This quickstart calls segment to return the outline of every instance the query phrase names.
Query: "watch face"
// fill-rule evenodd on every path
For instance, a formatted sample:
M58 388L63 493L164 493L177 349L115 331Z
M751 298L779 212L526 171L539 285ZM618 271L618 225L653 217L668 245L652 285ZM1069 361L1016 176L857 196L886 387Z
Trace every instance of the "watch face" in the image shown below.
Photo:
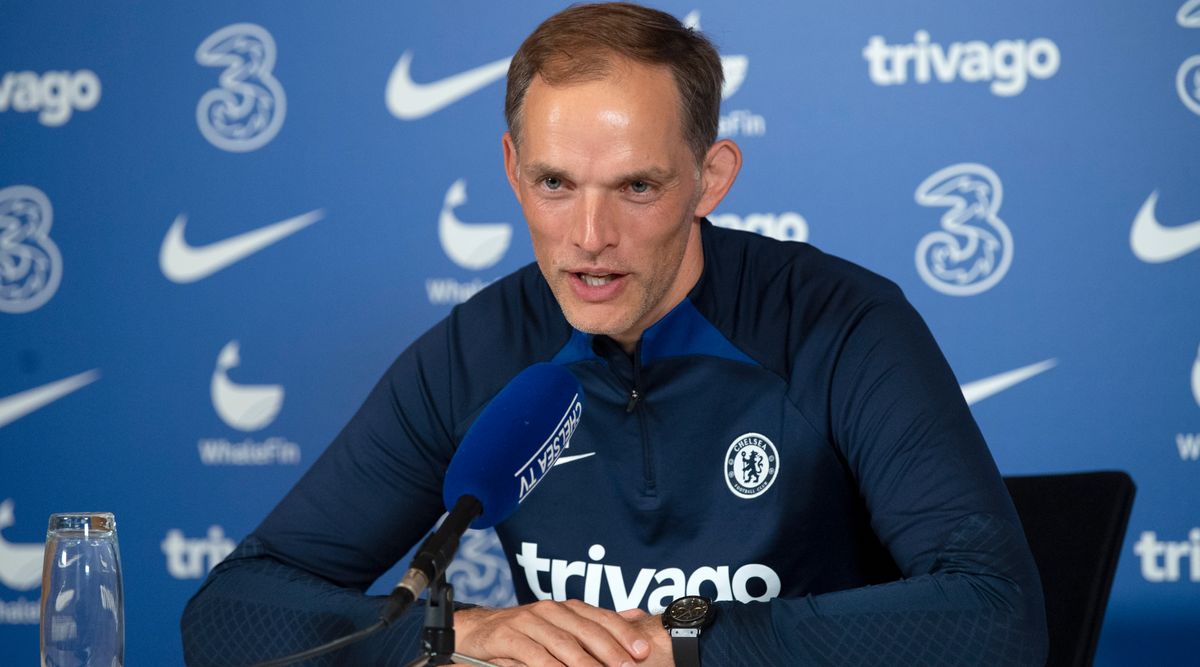
M680 628L698 627L703 624L711 608L709 601L699 596L688 596L676 600L669 605L665 611L671 627Z

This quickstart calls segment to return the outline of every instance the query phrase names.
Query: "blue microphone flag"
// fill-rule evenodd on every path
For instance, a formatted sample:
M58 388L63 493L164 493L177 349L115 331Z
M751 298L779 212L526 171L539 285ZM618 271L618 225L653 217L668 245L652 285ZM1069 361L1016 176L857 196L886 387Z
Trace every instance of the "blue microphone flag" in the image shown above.
M474 529L491 527L507 518L554 465L576 430L582 413L583 394L577 379L561 366L550 363L538 363L527 368L516 376L492 399L469 429L448 467L443 487L443 499L447 510L452 509L460 497L470 494L481 502L484 511L471 525Z

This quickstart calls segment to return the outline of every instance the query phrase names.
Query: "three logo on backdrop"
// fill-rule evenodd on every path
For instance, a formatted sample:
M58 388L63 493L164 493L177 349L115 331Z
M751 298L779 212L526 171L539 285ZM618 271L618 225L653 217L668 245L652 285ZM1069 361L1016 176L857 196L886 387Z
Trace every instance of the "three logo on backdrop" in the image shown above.
M1015 96L1024 91L1030 79L1049 79L1057 73L1061 62L1061 54L1056 44L1048 38L1038 38L1027 42L1023 40L1001 40L991 44L981 41L953 42L945 46L932 41L928 30L917 30L911 44L888 44L882 35L871 36L861 54L868 64L868 77L875 86L902 85L908 83L927 84L935 80L942 83L961 81L971 83L988 83L991 94L1003 97Z
M941 169L924 180L916 189L915 198L919 205L947 209L940 219L941 229L926 234L917 245L915 259L918 272L927 285L944 294L955 296L971 296L985 291L996 285L1006 274L1012 262L1013 242L1011 232L998 215L1002 199L1002 186L999 178L989 167L974 163L960 163Z
M389 77L385 91L385 102L390 113L400 120L418 120L441 110L505 77L511 58L504 58L430 82L418 83L412 79L413 51L407 50L400 56ZM736 110L719 118L719 134L723 136L763 136L766 132L766 119L748 110ZM729 55L721 57L725 78L721 98L728 99L740 88L746 77L750 59L744 55ZM683 20L684 25L700 31L700 11L692 11Z
M1182 103L1195 114L1200 115L1200 53L1186 59L1180 66L1176 75L1176 89ZM1177 24L1184 28L1200 28L1200 0L1188 0L1179 9L1176 16Z
M282 86L273 74L276 58L276 45L270 33L260 26L249 23L240 23L227 26L213 33L200 44L194 57L200 65L224 68L219 77L219 87L208 91L200 98L196 111L196 120L201 133L213 146L229 152L246 152L260 148L272 140L282 127L286 113L286 97Z
M16 185L0 189L0 313L26 313L41 307L56 293L62 279L63 263L57 246L49 235L53 220L53 213L50 201L42 191L27 185Z
M228 372L241 364L239 343L235 340L226 344L219 353L210 382L210 395L214 409L223 422L230 427L248 433L262 430L273 422L282 408L285 392L283 386L272 384L239 384L229 378ZM271 436L259 441L246 437L238 443L223 437L200 439L197 445L200 461L207 466L239 466L298 465L301 460L301 449L299 445L282 436Z
M11 110L21 113L37 112L38 121L44 126L53 127L61 126L68 122L75 111L89 111L98 105L101 95L101 82L96 73L90 70L84 69L75 72L65 71L49 71L41 74L31 71L7 72L0 81L0 113Z

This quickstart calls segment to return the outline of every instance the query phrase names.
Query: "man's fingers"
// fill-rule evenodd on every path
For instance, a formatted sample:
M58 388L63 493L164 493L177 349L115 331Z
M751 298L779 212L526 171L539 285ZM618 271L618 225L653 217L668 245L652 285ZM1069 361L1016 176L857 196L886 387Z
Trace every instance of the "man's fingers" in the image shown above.
M634 608L618 612L621 617L627 620L637 620L649 616L649 613L639 608Z
M535 614L522 614L514 619L515 623L497 628L493 636L496 643L491 646L491 655L506 656L529 667L560 667L580 665L586 667L600 667L598 663L587 654L569 633L553 626Z
M629 621L639 616L626 617L625 613L636 612L643 616L647 614L637 609L618 614L609 610L598 608L576 600L568 600L562 604L576 614L595 623L616 640L628 655L636 661L644 659L649 653L649 646L648 639L638 626Z
M493 662L504 667L519 665L526 667L628 667L649 657L651 650L650 636L635 618L648 616L643 612L627 612L629 618L611 611L597 608L577 600L557 602L547 600L502 610L465 609L459 616L459 647L464 654Z
M598 624L576 613L565 604L547 601L535 603L529 606L529 613L539 620L529 622L523 629L534 640L546 648L554 657L572 667L577 665L591 667L616 667L632 659L614 637Z

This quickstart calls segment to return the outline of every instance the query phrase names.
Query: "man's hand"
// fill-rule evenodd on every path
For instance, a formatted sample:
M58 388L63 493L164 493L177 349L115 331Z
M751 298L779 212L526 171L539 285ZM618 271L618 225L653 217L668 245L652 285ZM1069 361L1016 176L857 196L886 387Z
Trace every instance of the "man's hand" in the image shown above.
M637 608L620 613L621 616L643 631L650 639L651 648L649 657L638 665L640 667L674 667L673 651L670 636L663 624L661 615L651 615Z
M669 639L659 619L639 610L618 613L592 606L577 600L563 602L543 601L506 609L471 608L455 613L456 652L501 665L523 665L531 667L632 667L636 664L668 667L672 665Z

